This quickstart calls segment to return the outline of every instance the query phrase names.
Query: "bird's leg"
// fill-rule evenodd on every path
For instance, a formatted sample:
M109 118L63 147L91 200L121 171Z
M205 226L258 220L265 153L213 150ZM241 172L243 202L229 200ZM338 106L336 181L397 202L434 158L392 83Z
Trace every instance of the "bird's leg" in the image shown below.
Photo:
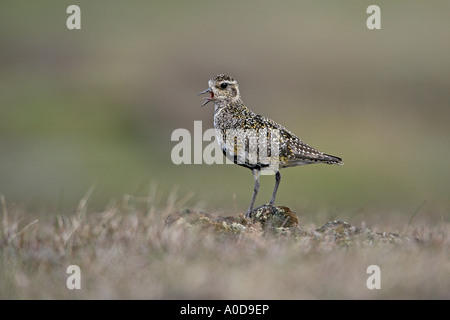
M276 195L281 179L281 175L279 171L277 171L275 177L275 185L274 187L272 196L269 204L272 205L274 204Z
M260 185L259 181L260 171L256 169L255 169L253 170L252 170L254 181L254 190L252 198L247 212L245 216L248 218L252 217L251 216L251 213L253 209L253 207Z

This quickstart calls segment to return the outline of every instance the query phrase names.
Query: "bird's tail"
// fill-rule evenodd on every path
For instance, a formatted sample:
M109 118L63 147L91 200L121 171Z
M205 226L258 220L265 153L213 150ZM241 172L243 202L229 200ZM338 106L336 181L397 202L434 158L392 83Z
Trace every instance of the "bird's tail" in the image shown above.
M323 154L324 158L323 161L329 164L343 165L342 158L335 156L327 154Z

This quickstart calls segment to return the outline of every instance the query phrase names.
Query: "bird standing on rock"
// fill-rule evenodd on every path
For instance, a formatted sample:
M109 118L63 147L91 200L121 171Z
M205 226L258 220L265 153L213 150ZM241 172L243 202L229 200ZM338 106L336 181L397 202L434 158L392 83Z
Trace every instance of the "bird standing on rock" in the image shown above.
M252 170L254 181L254 192L245 217L250 218L253 210L253 206L260 186L259 181L261 170L271 170L275 172L275 184L269 205L273 205L281 179L280 169L283 168L316 163L320 163L342 165L342 159L319 151L311 147L281 125L272 120L256 114L246 107L241 98L237 81L233 78L224 74L219 74L208 81L209 88L198 94L210 93L201 107L212 101L215 105L214 120L214 125L216 133L216 139L227 158L240 165Z

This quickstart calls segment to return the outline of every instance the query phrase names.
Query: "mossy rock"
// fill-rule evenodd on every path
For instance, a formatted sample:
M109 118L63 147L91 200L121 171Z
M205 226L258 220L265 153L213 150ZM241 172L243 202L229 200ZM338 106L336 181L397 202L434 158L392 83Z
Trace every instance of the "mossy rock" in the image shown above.
M190 227L199 229L202 231L212 231L224 234L239 234L246 231L250 228L254 231L256 229L264 232L271 231L278 234L286 233L294 229L299 229L299 221L295 213L287 207L281 206L264 205L252 211L252 215L249 219L240 214L237 216L231 216L225 217L217 215L185 209L177 213L169 215L166 219L166 225L184 225Z
M299 227L299 220L296 214L289 208L285 206L275 206L267 204L257 208L252 211L250 220L254 223L260 222L263 227L276 228L284 228Z
M238 236L244 236L250 238L256 238L268 235L287 237L293 239L311 241L318 244L332 244L341 247L347 247L355 245L373 245L385 243L396 244L402 241L402 237L394 233L378 232L374 232L365 227L356 227L344 221L334 220L326 223L320 227L305 231L299 226L299 220L295 212L285 206L264 205L253 210L250 218L246 218L242 213L237 216L229 216L227 217L186 209L174 214L168 216L165 222L167 226L171 226L175 225L201 232L206 232L219 235Z
M344 221L335 220L333 221L329 221L319 228L315 230L315 237L322 240L327 239L339 245L344 245L348 246L352 245L355 241L369 243L381 243L386 242L395 244L401 242L402 238L398 234L389 232L387 233L374 232L365 227L356 227Z

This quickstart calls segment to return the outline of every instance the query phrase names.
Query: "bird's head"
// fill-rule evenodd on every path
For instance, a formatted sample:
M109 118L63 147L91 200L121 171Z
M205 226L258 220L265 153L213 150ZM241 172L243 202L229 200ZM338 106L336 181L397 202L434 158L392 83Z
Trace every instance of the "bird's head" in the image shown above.
M239 86L235 79L227 75L223 74L219 74L208 81L209 88L199 93L202 94L209 93L210 97L205 97L206 101L201 105L203 106L212 101L216 104L227 104L235 102L240 100Z

